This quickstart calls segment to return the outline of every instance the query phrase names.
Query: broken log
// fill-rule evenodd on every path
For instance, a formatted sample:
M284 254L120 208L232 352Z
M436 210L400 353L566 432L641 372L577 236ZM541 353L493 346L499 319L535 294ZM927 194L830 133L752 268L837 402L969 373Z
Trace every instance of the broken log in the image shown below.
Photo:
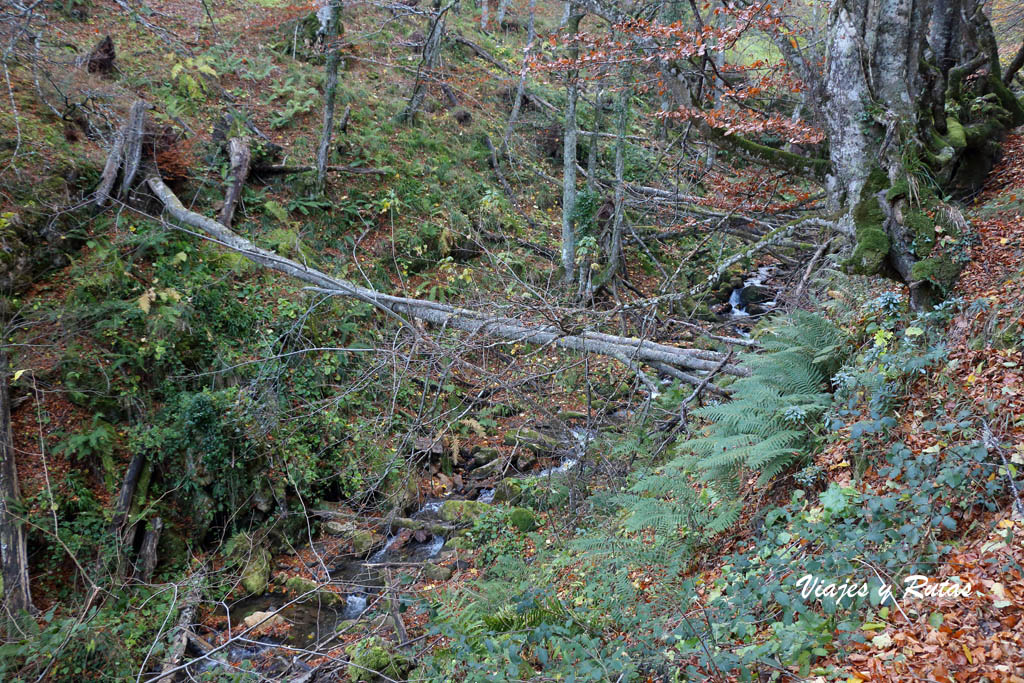
M125 129L124 140L123 161L122 165L124 170L120 192L120 196L126 197L134 182L135 177L141 165L144 127L145 121L145 113L149 106L144 100L136 100L131 108L128 122Z
M103 207L107 202L120 169L125 139L127 124L118 129L107 157L99 185L95 193L94 203L99 207Z
M635 368L638 363L658 362L684 369L712 371L726 355L718 352L669 346L638 339L585 331L566 331L556 325L525 323L513 318L495 317L487 313L430 301L388 295L339 279L255 245L214 220L185 208L177 197L154 171L147 179L148 185L163 204L168 214L176 220L201 231L217 242L245 256L257 264L297 278L311 285L310 290L334 296L350 297L369 303L415 330L402 316L410 316L445 329L454 329L474 335L502 338L510 342L552 346L566 350L604 355L615 358ZM721 371L727 374L746 377L750 370L728 363Z
M234 137L229 140L229 150L231 182L218 220L227 227L231 226L234 213L250 171L251 153L247 139Z
M112 73L116 56L114 44L110 36L106 35L100 40L89 54L86 60L86 70L90 73L96 73L102 75L108 75Z
M163 528L163 523L161 517L153 517L144 535L142 545L139 554L138 571L136 577L140 583L149 583L155 570L158 560L157 550L160 536Z

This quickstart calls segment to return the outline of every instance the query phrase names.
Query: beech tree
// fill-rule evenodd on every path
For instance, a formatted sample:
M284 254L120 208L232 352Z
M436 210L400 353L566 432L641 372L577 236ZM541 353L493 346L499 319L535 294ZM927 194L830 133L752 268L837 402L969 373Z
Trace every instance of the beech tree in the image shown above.
M913 307L921 309L952 287L964 263L963 246L966 225L958 210L945 200L974 193L998 156L1002 134L1024 122L1024 104L1012 88L1014 76L1024 62L1023 52L1002 70L996 40L983 0L849 0L831 5L824 41L807 41L798 15L770 2L745 2L713 8L715 21L705 21L695 3L688 22L659 23L643 18L648 11L638 6L631 14L601 0L583 0L579 6L625 32L633 43L628 46L608 40L595 41L579 62L590 65L616 59L640 63L657 72L663 94L672 100L663 116L692 123L712 142L756 163L777 167L824 182L828 193L827 214L852 247L845 264L855 272L887 275L909 285ZM749 75L767 65L725 64L720 58L753 30L771 38L784 58L786 69L755 79ZM785 100L776 95L787 90L801 94L793 116L784 116ZM789 147L763 143L765 134L781 138Z

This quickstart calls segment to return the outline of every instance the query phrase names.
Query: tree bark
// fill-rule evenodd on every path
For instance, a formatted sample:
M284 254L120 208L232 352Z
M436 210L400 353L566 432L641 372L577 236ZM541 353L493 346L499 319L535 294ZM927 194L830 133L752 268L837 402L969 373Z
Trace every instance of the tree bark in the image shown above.
M203 582L203 573L198 573L191 578L191 585L185 597L177 624L170 634L167 655L162 664L160 674L150 683L169 683L174 680L174 676L183 658L197 608L202 595Z
M2 556L3 602L8 634L13 636L24 613L33 611L30 589L30 580L25 531L17 512L21 504L21 498L12 433L8 379L8 359L6 350L0 347L0 552Z
M317 154L317 192L322 194L325 186L329 152L333 130L336 95L340 54L337 46L339 31L339 24L338 20L339 6L338 0L328 0L328 21L325 42L327 50L326 69L326 80L323 123L323 128ZM230 222L220 221L226 225L230 226Z
M889 274L910 285L911 305L916 309L927 308L935 297L950 288L961 266L930 246L936 239L929 232L942 194L972 191L983 179L996 156L995 142L1009 126L1024 122L1024 111L1015 97L1002 86L991 27L979 4L973 0L849 0L833 5L828 26L823 118L829 143L831 171L827 181L831 206L838 212L840 228L856 242L849 263L857 272ZM990 75L963 86L965 77L987 61Z

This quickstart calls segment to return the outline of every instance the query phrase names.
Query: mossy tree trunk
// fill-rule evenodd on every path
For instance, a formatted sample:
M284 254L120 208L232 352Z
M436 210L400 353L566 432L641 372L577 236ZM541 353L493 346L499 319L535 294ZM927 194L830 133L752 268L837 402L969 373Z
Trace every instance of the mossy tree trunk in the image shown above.
M947 195L967 195L977 190L998 154L1000 136L1009 128L1024 122L1020 100L1002 83L993 32L978 0L848 0L834 4L829 18L823 111L831 162L828 191L843 230L854 238L856 246L848 264L861 273L886 273L910 285L912 307L927 308L936 296L952 286L962 266L960 240L963 224L940 200Z

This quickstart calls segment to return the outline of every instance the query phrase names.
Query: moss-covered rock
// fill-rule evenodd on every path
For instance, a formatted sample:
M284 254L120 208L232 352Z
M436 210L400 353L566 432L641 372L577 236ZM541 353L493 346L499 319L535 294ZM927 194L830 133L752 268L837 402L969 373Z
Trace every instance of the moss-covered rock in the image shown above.
M341 595L327 590L321 589L317 583L311 580L298 576L294 576L286 579L284 584L287 589L294 594L299 595L308 595L311 600L318 600L325 604L333 605L341 601Z
M423 565L423 572L425 577L432 581L439 582L446 581L451 578L453 572L451 568L431 563L427 563Z
M525 533L535 530L538 526L535 514L531 510L520 507L515 507L509 514L509 523L518 530Z
M241 583L247 593L257 595L265 592L270 579L271 571L271 555L265 548L257 547L251 551L242 574Z
M493 508L489 504L477 501L459 500L448 500L443 503L439 510L439 516L442 521L453 523L469 523L475 520Z
M362 555L367 553L384 540L382 536L370 530L362 529L353 533L349 538L353 551L357 554Z
M904 223L914 237L914 253L919 258L924 258L929 255L935 243L935 221L927 215L924 211L916 209L904 210L903 217Z
M346 648L346 652L349 656L348 674L352 681L368 683L390 679L395 680L403 680L407 673L412 669L413 663L410 658L400 653L393 651L388 643L379 637L373 636L362 640Z
M933 283L943 292L947 292L953 287L962 267L945 256L926 258L914 264L911 269L912 277L916 280L923 280Z

